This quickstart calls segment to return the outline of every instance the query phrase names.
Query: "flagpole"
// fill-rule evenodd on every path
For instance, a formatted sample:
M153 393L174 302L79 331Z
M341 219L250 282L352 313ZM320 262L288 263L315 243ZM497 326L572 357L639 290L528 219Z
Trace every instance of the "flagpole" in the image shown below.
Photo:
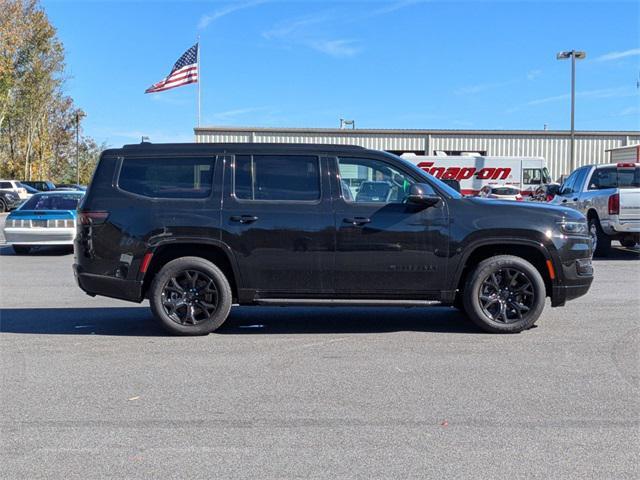
M197 61L198 83L198 100L197 98L198 106L198 113L197 124L200 128L201 116L201 77L200 54L200 34L197 37Z

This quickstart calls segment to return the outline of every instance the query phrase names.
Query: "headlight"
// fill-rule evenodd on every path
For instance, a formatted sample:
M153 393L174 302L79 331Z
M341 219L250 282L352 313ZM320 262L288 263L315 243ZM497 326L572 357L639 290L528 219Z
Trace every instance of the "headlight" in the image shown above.
M570 235L586 235L588 231L587 222L580 222L564 221L559 223L560 228L563 233Z

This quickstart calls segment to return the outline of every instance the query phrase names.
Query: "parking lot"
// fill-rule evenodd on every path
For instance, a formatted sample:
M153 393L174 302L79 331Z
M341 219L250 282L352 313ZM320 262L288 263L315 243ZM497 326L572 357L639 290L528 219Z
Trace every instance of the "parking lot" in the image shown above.
M66 249L39 250L28 256L14 256L10 247L0 245L0 378L1 435L0 472L3 478L293 478L613 478L638 478L637 450L640 445L639 363L640 251L617 247L609 259L595 261L596 278L589 294L558 309L547 308L537 327L518 335L485 335L451 308L235 308L222 330L206 337L180 338L165 335L154 322L147 306L87 296L76 287L71 268L74 256Z

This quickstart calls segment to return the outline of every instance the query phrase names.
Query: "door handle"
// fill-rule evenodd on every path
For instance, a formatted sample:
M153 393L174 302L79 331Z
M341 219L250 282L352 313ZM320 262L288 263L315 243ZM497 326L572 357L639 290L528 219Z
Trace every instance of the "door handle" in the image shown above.
M576 198L573 198L573 201L578 201L578 197L574 197Z
M364 217L355 217L351 218L350 217L342 219L345 224L346 223L356 226L365 225L363 224L369 223L372 221L368 218Z
M247 224L252 223L258 220L258 216L246 215L239 215L237 216L232 216L231 215L230 220L234 222L238 222L243 224Z

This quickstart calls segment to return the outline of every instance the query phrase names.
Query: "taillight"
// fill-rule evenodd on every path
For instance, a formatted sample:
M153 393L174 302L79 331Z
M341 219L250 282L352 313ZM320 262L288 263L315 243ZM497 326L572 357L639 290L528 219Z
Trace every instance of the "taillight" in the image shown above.
M612 195L611 195L608 200L608 211L609 215L618 215L619 213L620 207L619 194L617 193Z
M617 163L616 167L619 168L635 168L636 166L636 164L635 163L625 162L623 163Z
M83 212L79 212L79 222L83 225L95 225L104 223L110 213L106 211L85 211Z

